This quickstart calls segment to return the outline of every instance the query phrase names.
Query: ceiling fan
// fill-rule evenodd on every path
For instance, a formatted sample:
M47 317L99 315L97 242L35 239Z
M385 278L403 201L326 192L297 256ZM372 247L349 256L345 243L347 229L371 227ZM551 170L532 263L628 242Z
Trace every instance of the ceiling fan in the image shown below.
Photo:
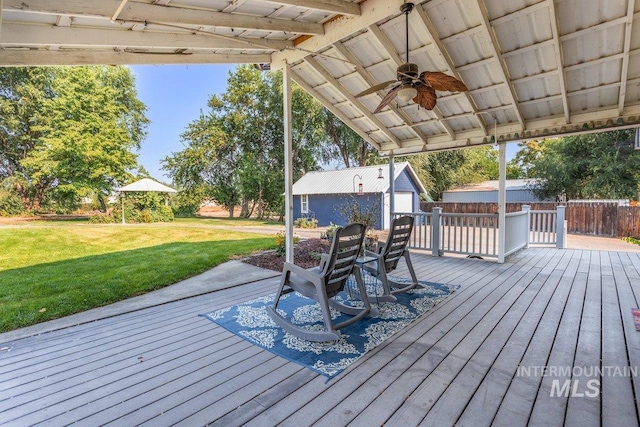
M419 105L428 110L432 110L436 105L437 96L435 90L455 92L468 90L465 84L456 78L441 72L433 72L425 71L419 74L419 69L417 65L409 62L409 38L408 17L414 7L414 3L405 3L400 7L400 11L405 14L406 34L406 63L400 65L397 69L397 79L378 84L356 95L357 98L366 95L382 90L395 83L396 85L392 87L373 113L377 113L392 101L396 96L405 102L412 100Z

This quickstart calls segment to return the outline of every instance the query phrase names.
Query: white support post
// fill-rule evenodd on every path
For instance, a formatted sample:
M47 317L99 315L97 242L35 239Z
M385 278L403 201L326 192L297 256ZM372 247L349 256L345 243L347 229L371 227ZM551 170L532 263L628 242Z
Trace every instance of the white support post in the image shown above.
M389 181L390 189L389 187L390 195L389 202L390 222L392 218L393 219L395 211L395 181L394 183L395 171L394 156L392 152L390 156L389 169Z
M530 238L530 229L531 225L530 210L530 206L528 205L522 205L522 210L526 212L526 243L525 248L529 248Z
M499 143L499 180L498 203L498 259L498 263L504 263L505 259L505 250L506 238L505 234L506 230L506 143Z
M293 177L292 170L292 103L291 72L290 65L286 62L283 71L283 88L284 120L284 135L285 195L285 258L287 262L294 263L293 233L293 208L292 181Z
M431 226L431 236L432 256L440 256L441 224L441 219L442 207L435 207L432 209Z
M566 248L566 229L565 212L566 206L557 206L556 231L557 234L556 239L556 246L558 249L562 249Z

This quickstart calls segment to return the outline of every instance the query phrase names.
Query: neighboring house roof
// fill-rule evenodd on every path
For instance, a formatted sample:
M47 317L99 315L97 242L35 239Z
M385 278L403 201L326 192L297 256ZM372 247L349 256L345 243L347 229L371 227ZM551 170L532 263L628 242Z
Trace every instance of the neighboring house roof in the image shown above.
M308 172L293 185L293 195L312 194L346 194L355 192L362 176L363 190L364 193L386 193L390 186L388 165L375 165L370 166L324 171L320 171ZM406 170L416 184L420 193L426 193L426 190L409 163L405 162L395 163L394 171L396 179ZM379 167L383 170L383 178L379 180Z
M495 191L499 189L499 180L491 180L480 183L466 185L447 190L444 192L450 192ZM536 183L536 179L511 179L506 181L506 190L530 190Z
M120 188L119 191L122 192L155 192L172 193L176 192L176 190L151 179L148 178L144 178L140 180L133 183Z

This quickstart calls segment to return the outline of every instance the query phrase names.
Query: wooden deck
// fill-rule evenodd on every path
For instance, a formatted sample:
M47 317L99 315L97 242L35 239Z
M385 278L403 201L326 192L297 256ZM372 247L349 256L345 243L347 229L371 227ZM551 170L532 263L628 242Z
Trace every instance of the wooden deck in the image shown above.
M398 333L329 382L321 376L252 345L197 315L275 291L275 279L245 285L0 345L0 425L100 425L129 426L200 425L293 426L324 425L390 426L573 425L638 426L640 377L609 372L597 377L597 394L587 387L586 378L521 373L527 367L606 369L610 366L628 370L640 366L640 332L635 331L630 308L640 306L640 254L540 248L524 250L503 265L480 260L413 255L419 278L458 285L462 288L402 332ZM550 396L554 387L566 380L577 380L574 397Z

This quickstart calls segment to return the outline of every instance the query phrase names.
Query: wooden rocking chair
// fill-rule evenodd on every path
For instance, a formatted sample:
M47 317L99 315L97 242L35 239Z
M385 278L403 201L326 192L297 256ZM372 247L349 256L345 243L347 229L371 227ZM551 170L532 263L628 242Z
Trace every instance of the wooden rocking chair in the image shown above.
M332 298L344 289L348 277L353 273L360 293L366 293L359 268L354 268L364 239L365 227L361 224L351 224L336 230L329 254L323 256L320 266L312 269L304 269L294 264L285 263L280 285L273 306L266 309L273 320L286 331L300 338L311 341L334 341L340 338L339 329L354 323L370 313L371 308L369 301L365 297L363 301L364 307L355 307L346 305ZM283 295L295 291L318 302L321 308L325 330L311 330L295 325L277 311L278 303ZM330 307L354 317L334 325L331 316Z
M368 265L363 267L366 271L379 279L382 283L383 293L382 300L388 300L389 297L399 293L403 293L415 288L423 288L418 282L410 257L410 253L407 247L413 228L414 220L413 216L402 216L392 220L389 234L386 243L379 244L376 252L365 251L365 255L379 258L375 269ZM405 283L395 282L388 277L388 273L393 272L397 267L400 258L404 258L411 277L411 283Z

